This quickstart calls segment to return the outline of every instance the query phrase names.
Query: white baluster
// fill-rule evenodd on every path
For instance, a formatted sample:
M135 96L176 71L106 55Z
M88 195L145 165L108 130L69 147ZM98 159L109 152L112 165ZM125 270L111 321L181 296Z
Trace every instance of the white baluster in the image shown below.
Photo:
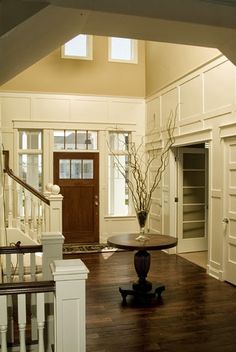
M41 225L41 233L46 231L46 223L45 212L45 208L46 206L41 200L40 205L40 209Z
M24 218L25 232L28 236L29 233L29 216L30 210L29 203L30 201L29 196L27 191L24 191L25 199L25 209Z
M37 294L33 293L30 295L31 299L31 340L33 341L37 341L38 339L38 329L37 325L36 308L36 295Z
M20 348L20 352L26 352L25 330L26 328L26 295L24 294L20 294L17 296L18 300L18 322L19 330Z
M18 253L17 256L17 262L16 266L18 263L18 275L19 281L23 281L24 279L24 264L23 253ZM16 271L16 268L15 269Z
M1 345L1 352L7 352L7 322L8 324L7 317L7 296L0 296L0 327Z
M8 227L10 228L12 227L13 213L13 193L12 180L9 176L8 178Z
M37 225L38 225L37 228L37 239L40 243L41 242L41 238L43 222L43 219L41 215L42 209L42 201L38 200L37 208L38 212Z
M16 225L18 229L21 229L21 217L22 201L22 187L18 184L16 184Z
M7 297L7 301L8 311L7 309L8 315L8 324L7 339L10 343L14 343L14 324L13 307L13 297L12 295L8 295Z
M36 257L35 253L30 253L30 267L31 281L35 281L36 279Z
M37 314L38 332L38 352L44 352L44 333L45 315L44 295L44 294L45 293L37 293Z
M11 260L11 254L6 254L6 282L11 282L12 271Z

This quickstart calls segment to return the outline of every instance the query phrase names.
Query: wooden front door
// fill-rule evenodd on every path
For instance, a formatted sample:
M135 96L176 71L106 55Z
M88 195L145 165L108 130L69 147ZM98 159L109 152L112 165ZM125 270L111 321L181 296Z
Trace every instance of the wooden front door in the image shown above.
M54 152L54 183L60 186L61 193L64 197L63 202L63 234L65 237L65 243L92 243L99 242L99 153L94 153Z

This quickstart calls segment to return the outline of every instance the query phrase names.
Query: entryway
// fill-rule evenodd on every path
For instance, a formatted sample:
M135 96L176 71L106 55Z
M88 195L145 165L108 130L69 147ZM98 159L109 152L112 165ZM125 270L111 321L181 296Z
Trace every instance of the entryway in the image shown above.
M79 153L75 152L54 152L54 183L60 186L61 191L60 191L64 198L63 201L63 234L65 237L65 243L94 243L99 242L99 154L90 152Z
M178 242L178 246L177 248L178 254L184 253L188 253L190 254L184 257L189 260L195 262L198 256L193 254L196 252L202 252L202 261L204 262L207 257L208 243L208 150L204 144L195 145L177 148L177 220Z

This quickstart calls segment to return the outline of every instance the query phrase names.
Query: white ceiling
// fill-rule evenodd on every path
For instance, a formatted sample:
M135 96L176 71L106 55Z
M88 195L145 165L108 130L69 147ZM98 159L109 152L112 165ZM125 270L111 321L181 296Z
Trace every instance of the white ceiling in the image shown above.
M90 0L51 0L47 1L27 0L1 0L0 8L0 84L5 82L36 62L79 33L84 33L111 36L118 36L157 41L214 47L222 51L230 60L236 64L236 10L235 1L231 0L122 0L115 1L107 0L94 1Z

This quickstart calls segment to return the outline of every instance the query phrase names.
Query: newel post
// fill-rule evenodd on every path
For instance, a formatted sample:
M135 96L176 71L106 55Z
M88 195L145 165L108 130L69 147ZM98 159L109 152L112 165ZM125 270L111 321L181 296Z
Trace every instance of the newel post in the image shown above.
M50 265L53 261L57 260L61 260L63 256L63 252L64 236L59 232L43 232L41 236L41 243L43 247L43 256L42 265L43 279L46 280L52 280L52 274L50 269Z
M56 287L54 303L55 319L55 352L86 352L86 320L85 313L86 309L85 302L85 285L89 270L80 259L70 259L68 260L56 260L51 264L51 268Z
M62 233L62 205L63 197L60 193L59 195L60 189L60 187L56 185L48 184L46 187L47 191L43 194L49 199L50 203L50 206L45 208L45 231L50 232L58 232Z

